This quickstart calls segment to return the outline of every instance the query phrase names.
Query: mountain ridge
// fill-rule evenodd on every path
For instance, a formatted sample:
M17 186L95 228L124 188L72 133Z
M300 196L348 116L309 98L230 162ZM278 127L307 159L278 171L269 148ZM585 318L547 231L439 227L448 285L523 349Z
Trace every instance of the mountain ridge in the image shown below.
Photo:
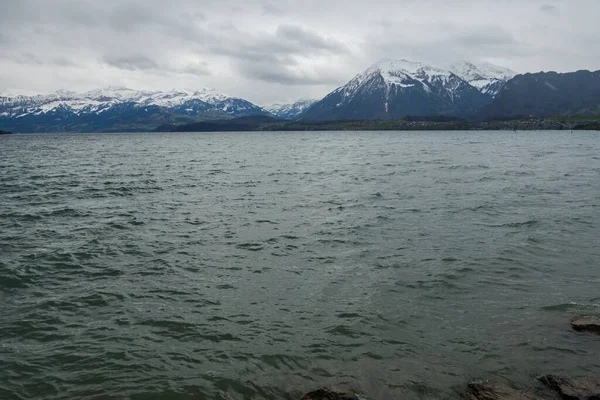
M481 118L499 118L529 116L583 116L600 115L600 71L579 70L575 72L565 73L560 73L553 71L547 72L529 73L518 75L509 81L493 102L481 110Z

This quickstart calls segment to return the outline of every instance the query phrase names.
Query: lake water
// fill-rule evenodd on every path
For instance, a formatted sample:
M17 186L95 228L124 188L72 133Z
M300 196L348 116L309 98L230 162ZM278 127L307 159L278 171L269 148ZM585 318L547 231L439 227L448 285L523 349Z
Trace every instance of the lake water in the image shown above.
M600 315L600 135L596 132L297 132L275 133L17 135L0 138L0 399L295 399L316 387L345 381L369 399L459 399L469 379L488 378L526 389L535 387L535 376L548 373L597 376L600 372L600 338L570 330L569 320L580 315Z

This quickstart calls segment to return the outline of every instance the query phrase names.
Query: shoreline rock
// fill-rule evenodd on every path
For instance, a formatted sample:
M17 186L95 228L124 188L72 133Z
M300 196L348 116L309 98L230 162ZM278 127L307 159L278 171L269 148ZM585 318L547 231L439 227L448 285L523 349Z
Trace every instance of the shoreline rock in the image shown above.
M474 381L468 384L467 393L467 397L472 400L535 400L535 397L528 394L512 388L507 385L499 383L487 381Z
M582 377L570 378L565 378L554 375L546 375L538 378L544 385L558 393L563 399L572 400L600 400L600 379L595 379Z
M301 400L359 400L358 396L349 390L343 389L345 390L336 391L326 388L320 388L305 395Z
M572 321L571 324L573 329L580 332L591 332L595 333L600 334L600 318L590 317L584 317Z

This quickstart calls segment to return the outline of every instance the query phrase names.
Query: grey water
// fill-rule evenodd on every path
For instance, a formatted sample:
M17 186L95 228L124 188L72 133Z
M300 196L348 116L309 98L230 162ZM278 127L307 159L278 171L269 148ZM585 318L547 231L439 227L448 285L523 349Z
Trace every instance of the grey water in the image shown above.
M315 387L345 382L368 399L460 399L469 380L483 377L526 389L536 386L535 376L548 373L597 376L600 372L600 339L570 330L569 320L580 315L600 315L600 135L596 132L277 132L269 133L19 135L0 137L0 399L296 399Z

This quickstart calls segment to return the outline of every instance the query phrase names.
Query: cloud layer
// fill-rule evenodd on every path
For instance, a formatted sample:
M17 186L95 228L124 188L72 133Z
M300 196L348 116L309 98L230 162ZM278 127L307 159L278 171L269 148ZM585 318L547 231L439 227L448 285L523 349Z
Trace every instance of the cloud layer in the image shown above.
M410 58L442 65L464 59L496 63L519 71L600 69L600 53L593 50L600 36L595 16L600 14L600 4L595 0L418 0L368 0L305 0L301 2L290 0L170 0L168 4L159 0L0 0L0 90L46 91L58 89L82 90L111 85L119 85L142 89L157 89L213 87L228 94L244 97L259 104L322 96L383 57Z

